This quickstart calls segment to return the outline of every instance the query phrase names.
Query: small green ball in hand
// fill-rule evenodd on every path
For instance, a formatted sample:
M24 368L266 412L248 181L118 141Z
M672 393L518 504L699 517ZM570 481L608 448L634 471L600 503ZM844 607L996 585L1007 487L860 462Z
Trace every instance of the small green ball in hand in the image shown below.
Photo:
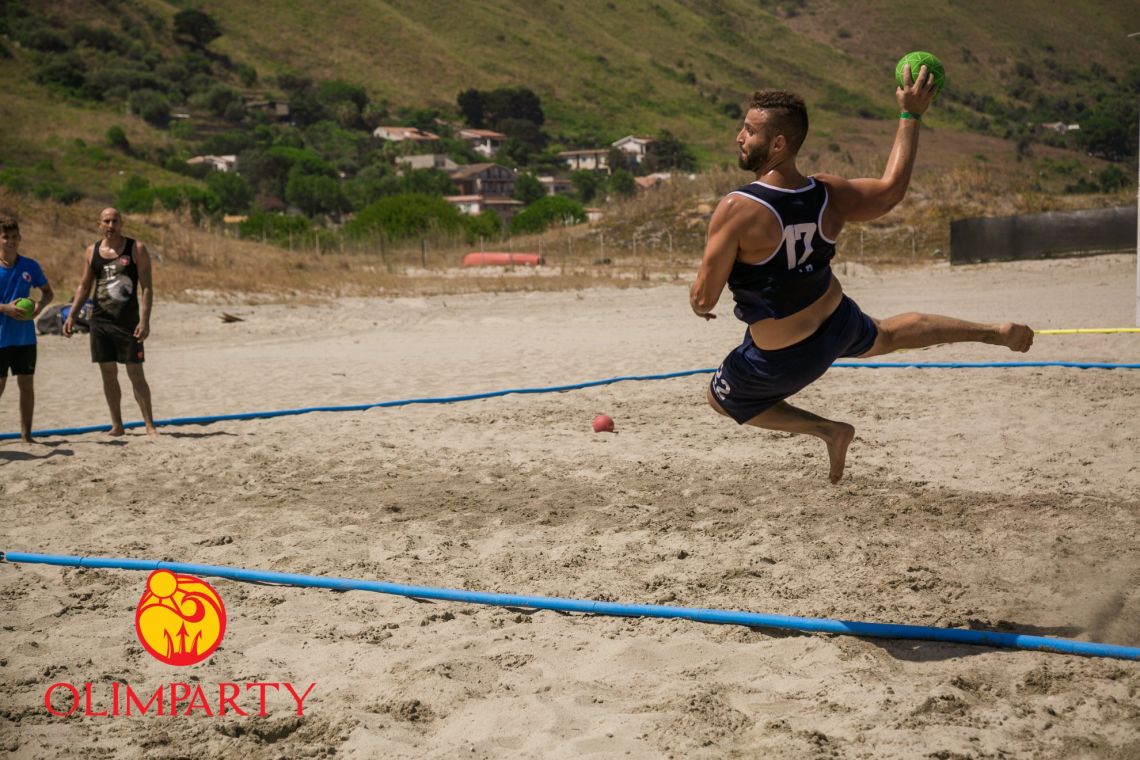
M912 82L917 80L920 70L923 65L927 66L928 76L932 78L935 86L934 98L940 93L945 83L945 76L943 66L939 59L931 53L920 51L907 53L899 60L896 66L896 80L899 87L905 87L904 74L904 66L909 63L911 70Z
M21 313L24 317L29 318L33 316L36 306L34 301L28 298L20 298L15 301L15 306Z

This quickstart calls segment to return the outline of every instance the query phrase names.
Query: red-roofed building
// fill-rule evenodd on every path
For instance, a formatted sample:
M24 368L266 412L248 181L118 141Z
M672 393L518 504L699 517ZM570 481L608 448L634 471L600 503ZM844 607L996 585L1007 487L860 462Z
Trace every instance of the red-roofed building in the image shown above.
M653 138L641 137L630 135L613 142L611 146L625 153L634 164L640 164L648 152L649 145L654 142Z
M497 164L487 163L481 163L461 167L450 175L458 190L460 195L481 195L487 197L509 197L513 195L515 180L515 171Z
M521 201L502 196L490 197L477 194L473 195L458 195L445 197L446 201L456 206L462 213L470 215L477 215L488 209L497 213L504 223L509 223L512 218L523 209L524 205Z
M587 149L581 150L562 151L558 154L572 171L584 170L593 171L600 171L608 168L608 157L609 149Z
M390 142L402 142L409 141L419 143L438 143L440 139L438 135L414 127L394 126L380 126L372 131L373 137Z
M469 143L474 151L489 158L494 156L502 146L508 137L504 134L491 130L466 128L459 130L456 136Z

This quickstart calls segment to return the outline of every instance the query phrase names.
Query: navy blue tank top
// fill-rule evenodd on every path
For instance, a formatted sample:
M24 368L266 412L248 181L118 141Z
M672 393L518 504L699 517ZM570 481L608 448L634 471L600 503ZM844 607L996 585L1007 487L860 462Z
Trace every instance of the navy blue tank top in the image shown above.
M822 219L828 200L828 192L825 185L809 177L809 185L796 190L786 190L756 181L732 192L768 207L776 216L783 231L783 238L768 258L761 262L753 264L735 261L727 283L736 304L733 314L748 325L767 318L782 318L798 312L815 301L827 291L832 278L830 263L835 254L835 242L822 234Z

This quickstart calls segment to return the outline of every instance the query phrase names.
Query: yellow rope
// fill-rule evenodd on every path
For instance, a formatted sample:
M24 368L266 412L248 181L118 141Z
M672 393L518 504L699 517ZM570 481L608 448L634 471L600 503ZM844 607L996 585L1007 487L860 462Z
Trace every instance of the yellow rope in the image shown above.
M1082 334L1101 334L1124 333L1140 333L1140 327L1130 327L1128 328L1089 328L1067 329L1056 329L1036 330L1034 334L1043 335L1059 335Z

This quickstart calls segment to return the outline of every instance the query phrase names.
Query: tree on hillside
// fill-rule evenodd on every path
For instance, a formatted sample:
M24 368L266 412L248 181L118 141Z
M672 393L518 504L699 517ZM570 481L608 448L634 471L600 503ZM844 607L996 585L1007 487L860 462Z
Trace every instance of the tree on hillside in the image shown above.
M494 127L510 138L524 144L530 149L537 152L544 149L549 138L540 128L538 124L526 119L505 119L499 121Z
M462 92L457 96L457 102L466 124L473 128L489 128L504 132L503 123L512 120L526 121L540 128L545 123L545 117L539 97L530 89L523 87L515 88L500 88L488 91L469 89Z
M402 177L402 189L403 193L437 196L451 195L455 193L455 186L449 175L444 172L434 169L412 169L405 171Z
M195 9L186 9L174 15L174 30L175 38L188 43L193 47L204 48L211 42L222 34L221 28L215 19L203 11Z
M517 234L539 233L554 224L571 225L586 221L586 214L581 204L568 198L557 196L547 196L537 201L512 219L510 227L512 233Z
M317 88L316 96L322 103L327 105L346 100L354 103L358 108L362 109L368 104L368 97L363 87L340 80L330 80L321 83Z
M1137 154L1138 146L1137 122L1138 118L1137 102L1134 93L1098 98L1097 103L1081 118L1080 139L1089 154L1112 161L1122 161Z
M629 197L634 195L636 191L636 183L633 174L627 170L623 169L618 169L613 172L609 180L609 189L610 193L623 197Z
M693 171L696 167L696 160L688 146L668 130L661 130L655 138L653 142L648 145L648 159L644 168L648 171L675 169L679 171Z
M577 192L580 201L584 204L592 202L596 198L600 183L599 176L596 172L583 170L572 172L570 178Z
M191 105L208 108L215 116L223 117L230 106L236 103L240 105L242 101L240 94L235 90L223 84L216 84L207 91L195 94L191 99Z
M336 180L328 176L302 173L295 167L289 174L285 190L285 199L291 204L298 207L307 215L311 217L324 213L333 214L347 210L348 204Z
M527 87L501 88L483 94L485 120L492 128L499 129L502 122L509 119L526 120L540 127L544 124L545 118L539 97Z
M397 114L404 125L413 127L428 132L437 132L441 130L440 120L442 115L436 108L416 108L414 109L400 109Z
M207 190L217 198L218 207L225 213L238 214L248 210L253 199L253 193L247 181L237 173L215 171L207 176Z
M479 129L485 127L483 94L479 91L472 88L459 93L457 97L457 102L466 124L472 128Z
M315 95L317 100L324 108L327 114L343 127L350 128L359 126L361 122L361 114L368 104L368 98L364 88L341 80L331 80L322 83L317 87Z
M495 162L510 167L528 166L530 164L531 150L527 144L514 138L508 138L495 156Z
M616 147L611 147L607 153L607 165L611 171L624 170L630 170L634 165L632 155Z
M513 197L517 200L521 201L527 206L546 196L546 189L542 184L534 175L527 173L520 173L515 180Z
M443 232L455 232L464 228L463 215L455 206L441 198L418 194L401 194L383 198L360 210L356 217L345 225L345 230L350 236L358 238L373 238L382 236L390 240L399 240L424 236L434 231Z
M120 126L115 125L110 127L107 133L108 142L114 148L128 155L132 155L132 148L125 132Z
M150 124L160 127L166 127L171 117L171 111L169 103L163 94L153 90L143 89L131 94L129 103L131 110Z

